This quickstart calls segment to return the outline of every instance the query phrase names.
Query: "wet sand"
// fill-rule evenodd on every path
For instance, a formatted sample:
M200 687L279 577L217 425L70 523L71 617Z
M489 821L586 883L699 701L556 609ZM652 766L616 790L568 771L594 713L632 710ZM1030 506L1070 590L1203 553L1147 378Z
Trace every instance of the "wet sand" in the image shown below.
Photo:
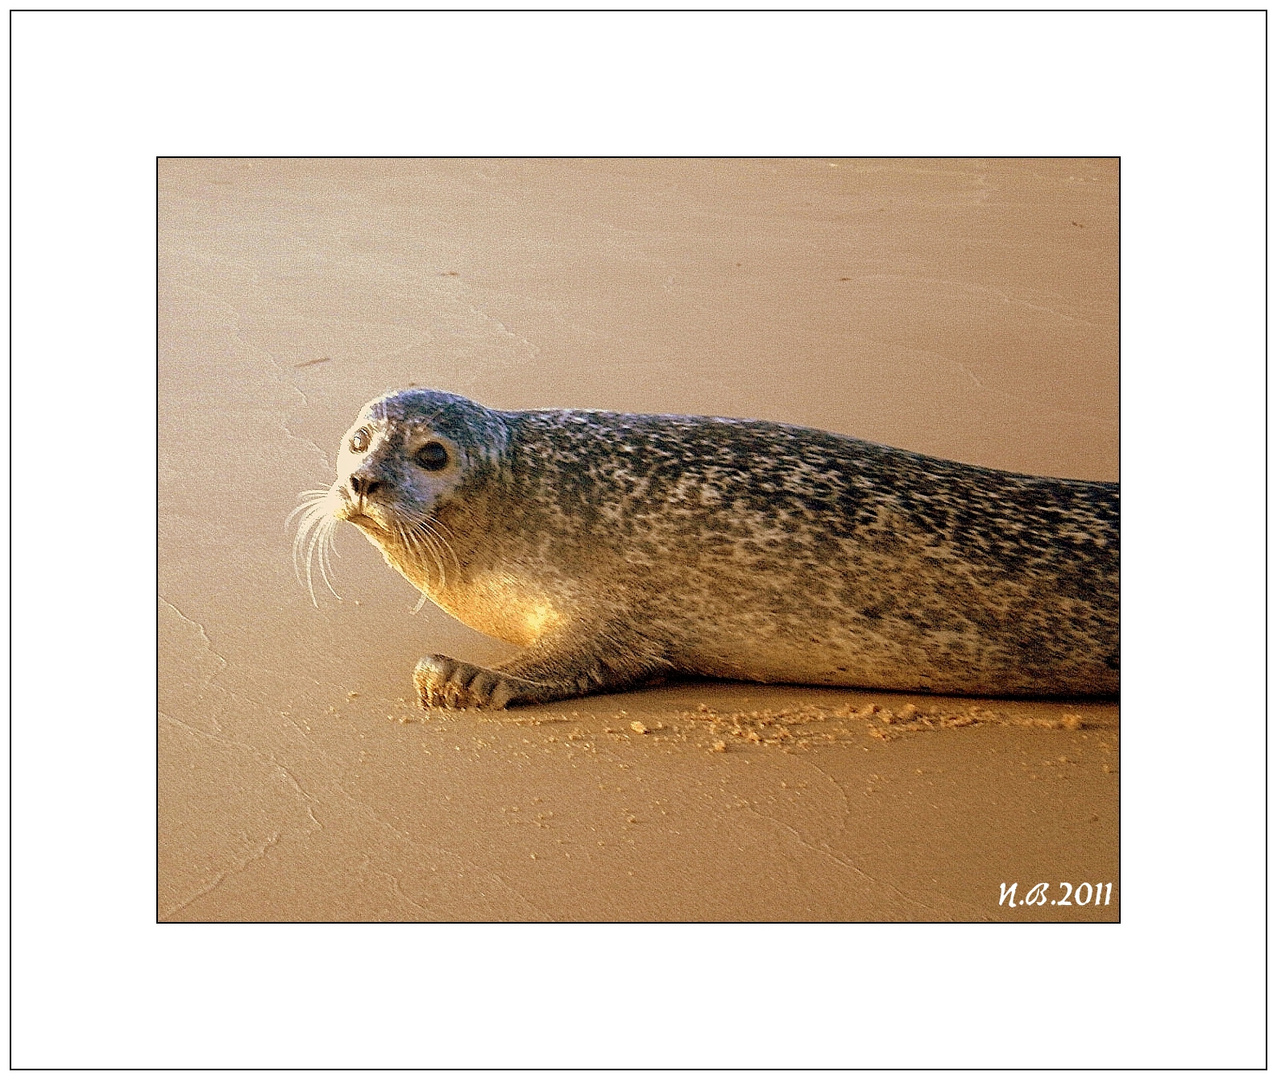
M759 417L825 428L966 462L1057 476L1117 478L1117 175L1114 161L803 161L173 161L160 163L160 521L159 916L161 920L1116 920L1118 913L1118 710L1116 704L971 701L793 687L691 683L501 714L417 710L409 698L411 666L426 651L490 663L513 651L426 607L352 527L338 537L337 598L321 593L318 608L295 578L284 520L301 490L329 484L337 441L364 400L410 382L466 394L495 407L569 406ZM1113 883L1108 906L1051 904L1062 882ZM1001 886L1052 883L1045 905L999 905Z

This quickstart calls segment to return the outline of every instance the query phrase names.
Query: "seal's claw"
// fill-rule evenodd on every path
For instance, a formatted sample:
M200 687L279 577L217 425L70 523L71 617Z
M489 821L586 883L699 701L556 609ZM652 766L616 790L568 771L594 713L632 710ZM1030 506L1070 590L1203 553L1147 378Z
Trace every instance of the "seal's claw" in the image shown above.
M455 680L461 669L469 666L446 656L423 657L414 668L414 681L421 707L462 707L470 702L460 700L461 688Z
M505 680L498 680L491 696L491 703L494 708L505 709L515 694L514 688Z
M467 690L472 697L479 701L490 701L495 687L500 683L499 676L494 672L480 667L475 674L470 678Z

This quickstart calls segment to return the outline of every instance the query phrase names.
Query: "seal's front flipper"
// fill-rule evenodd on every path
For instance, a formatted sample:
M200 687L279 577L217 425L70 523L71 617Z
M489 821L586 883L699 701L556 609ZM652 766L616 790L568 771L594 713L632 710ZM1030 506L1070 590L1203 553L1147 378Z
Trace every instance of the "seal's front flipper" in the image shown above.
M563 639L536 644L499 669L484 668L443 656L428 656L419 661L413 673L421 707L442 706L452 708L479 707L504 708L510 705L541 704L608 690L622 690L644 685L669 666L656 660L639 662L640 649L618 647L615 638L605 638L609 645L607 658L600 657L598 648L574 647L575 643Z
M543 685L498 671L463 662L444 656L435 655L421 659L414 669L414 681L421 708L438 707L456 708L479 707L503 708L511 704L532 704L548 702L575 695L577 691L560 692L556 686Z
M604 688L602 679L586 673L576 676L536 680L520 677L507 672L482 667L435 654L421 659L413 671L420 707L466 708L471 707L503 709L511 705L541 704L584 695Z

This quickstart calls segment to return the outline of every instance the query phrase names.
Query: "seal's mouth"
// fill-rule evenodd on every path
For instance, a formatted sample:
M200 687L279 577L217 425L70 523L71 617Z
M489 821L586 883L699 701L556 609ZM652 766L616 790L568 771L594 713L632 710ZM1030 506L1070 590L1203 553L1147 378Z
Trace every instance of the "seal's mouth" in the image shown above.
M388 531L383 523L365 513L347 507L337 513L337 517L361 528L381 533Z
M334 514L337 518L356 526L373 542L382 547L402 537L396 516L393 510L382 505L371 505L365 501L357 503L347 502Z

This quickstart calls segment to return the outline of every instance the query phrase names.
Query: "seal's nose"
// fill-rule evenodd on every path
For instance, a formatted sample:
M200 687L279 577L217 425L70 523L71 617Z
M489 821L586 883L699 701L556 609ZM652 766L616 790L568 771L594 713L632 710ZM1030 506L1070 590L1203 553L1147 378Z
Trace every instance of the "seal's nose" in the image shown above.
M383 486L381 481L374 479L366 474L356 472L349 477L349 485L353 494L358 497L366 498L374 491Z

